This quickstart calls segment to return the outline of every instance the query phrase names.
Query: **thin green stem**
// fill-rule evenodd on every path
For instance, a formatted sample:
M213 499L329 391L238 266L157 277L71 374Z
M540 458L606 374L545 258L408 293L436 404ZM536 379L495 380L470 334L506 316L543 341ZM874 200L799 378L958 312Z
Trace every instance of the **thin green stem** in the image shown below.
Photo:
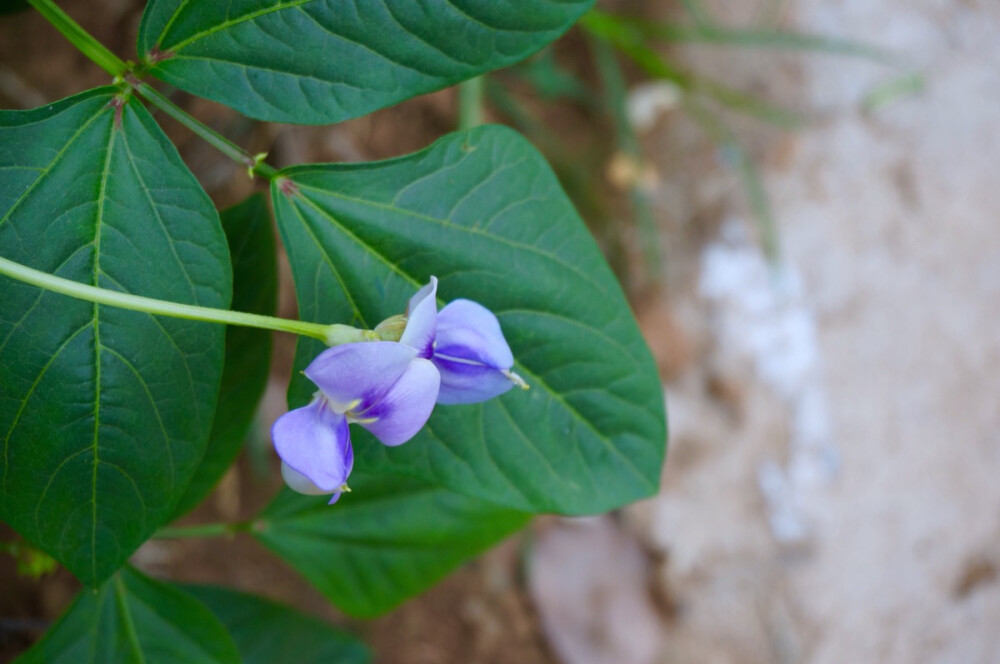
M226 156L247 167L249 172L260 176L270 181L277 176L277 170L262 161L263 155L253 156L239 146L224 137L186 112L153 87L132 77L127 77L134 90L153 105L179 122Z
M82 52L90 59L114 77L122 76L128 69L128 65L88 33L51 0L29 0L30 4L48 21Z
M685 9L696 23L701 26L707 26L712 25L714 21L706 8L700 0L681 0Z
M137 68L124 62L87 32L51 0L28 0L36 9L73 44L89 58L117 79L126 81L137 93L152 104L172 117L228 157L245 166L251 176L257 175L270 181L277 176L278 170L263 162L264 155L252 155L216 132L187 113L154 88L141 81L142 67Z
M483 92L483 80L481 76L462 82L459 86L459 129L464 130L471 129L484 123Z
M255 522L251 521L230 523L215 523L175 527L164 527L157 531L152 537L156 539L208 538L209 537L230 536L240 532L249 532L254 526Z
M177 303L119 292L87 285L36 270L4 258L0 257L0 274L47 290L87 301L150 314L186 319L280 331L319 339L330 345L370 340L374 333L339 324L327 325L261 315Z

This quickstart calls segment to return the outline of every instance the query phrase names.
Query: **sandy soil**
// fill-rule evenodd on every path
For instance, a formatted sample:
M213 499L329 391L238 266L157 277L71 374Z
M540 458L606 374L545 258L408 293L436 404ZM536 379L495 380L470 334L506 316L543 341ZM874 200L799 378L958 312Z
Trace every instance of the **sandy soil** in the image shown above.
M687 338L692 350L684 368L667 384L673 443L661 497L628 510L624 532L664 559L656 578L677 608L662 624L655 653L633 656L621 649L586 659L563 647L567 662L775 662L988 663L1000 661L1000 484L996 481L1000 450L1000 231L1000 189L996 185L1000 154L1000 9L987 2L799 0L789 23L806 31L846 35L884 45L902 55L925 76L925 90L868 114L859 108L865 93L894 75L891 70L838 58L783 58L753 53L736 66L716 55L686 57L744 86L758 83L767 69L770 92L818 112L820 123L790 140L764 139L765 178L780 224L785 264L769 272L748 232L738 199L722 195L720 226L700 252L672 266L668 302L647 324L651 337ZM686 133L683 120L669 117L648 138L648 146L676 145ZM541 597L550 631L567 631L574 621L551 622L561 609L557 600ZM640 619L615 623L639 640L651 640ZM669 173L671 155L652 148L650 158Z

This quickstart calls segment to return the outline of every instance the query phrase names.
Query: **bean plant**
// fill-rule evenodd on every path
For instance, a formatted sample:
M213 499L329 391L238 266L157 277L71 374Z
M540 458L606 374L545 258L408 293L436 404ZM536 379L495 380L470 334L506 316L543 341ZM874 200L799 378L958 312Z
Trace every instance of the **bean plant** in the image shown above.
M148 0L139 30L136 61L125 61L91 37L51 0L29 3L110 77L110 84L28 111L0 111L0 519L79 578L85 589L23 662L250 662L367 661L367 651L356 639L281 605L237 590L154 579L128 564L134 551L151 537L227 535L256 540L293 568L351 617L375 617L428 588L454 568L522 527L536 514L588 515L608 511L656 492L667 438L660 380L621 289L545 160L519 133L495 125L448 134L417 153L377 162L304 164L278 169L226 139L174 104L156 81L230 107L259 121L324 125L338 123L521 61L561 35L591 7L590 0ZM202 502L239 454L267 382L273 331L299 335L285 413L270 431L287 487L246 522L170 526ZM150 113L150 107L174 118L240 165L267 190L219 212ZM291 267L300 319L275 318L277 281L275 226Z

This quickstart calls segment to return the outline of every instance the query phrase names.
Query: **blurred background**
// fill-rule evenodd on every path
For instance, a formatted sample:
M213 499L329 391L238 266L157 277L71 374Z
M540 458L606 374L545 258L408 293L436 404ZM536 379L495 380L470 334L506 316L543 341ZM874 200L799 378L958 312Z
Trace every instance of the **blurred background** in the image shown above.
M134 563L156 576L225 583L275 598L345 625L369 641L379 662L409 664L468 662L536 664L839 663L1000 663L1000 24L1000 4L988 0L602 0L577 29L527 62L479 80L461 102L455 88L418 98L367 117L326 128L256 124L214 104L168 89L173 99L220 132L278 166L301 162L374 160L416 151L476 115L520 129L546 154L620 277L659 365L667 396L671 436L661 495L613 514L583 519L538 518L528 531L458 571L433 590L372 623L346 620L304 582L246 539L153 541L138 551ZM106 82L104 75L31 11L0 17L0 108L32 108ZM0 661L11 658L33 642L70 602L79 585L3 528L0 561ZM266 433L282 410L294 339L278 337L272 382L245 456L190 522L241 518L266 503L279 484ZM262 185L168 118L157 116L218 205L232 205ZM122 57L132 57L142 3L131 0L65 0L65 10ZM296 315L287 264L280 314Z

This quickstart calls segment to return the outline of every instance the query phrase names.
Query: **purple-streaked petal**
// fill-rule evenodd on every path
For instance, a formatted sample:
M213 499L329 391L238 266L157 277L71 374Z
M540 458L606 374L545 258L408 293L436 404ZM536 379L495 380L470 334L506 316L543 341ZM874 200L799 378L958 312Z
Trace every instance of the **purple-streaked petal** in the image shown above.
M494 314L480 304L468 300L460 299L450 303L442 309L437 318L437 331L434 352L435 356L446 360L471 362L495 369L506 370L513 366L513 355L503 335L499 322Z
M481 364L458 360L451 360L435 355L432 361L441 374L441 384L436 403L447 405L476 403L488 400L507 392L515 383L501 370L492 368Z
M353 465L353 451L350 443L348 423L344 415L337 413L320 397L307 406L293 410L278 418L272 428L272 438L277 452L285 466L303 476L321 493L330 493L337 490L345 483ZM290 487L297 491L296 486L289 482Z
M418 358L412 361L405 372L387 394L379 401L364 411L355 412L356 421L375 435L382 443L392 446L401 444L413 437L426 422L429 417L437 399L440 382L440 376L437 369L430 361Z
M364 409L381 400L403 374L416 355L416 350L406 345L395 342L373 341L344 344L328 349L319 355L305 370L305 375L316 384L326 397L334 410L341 413L351 410Z
M407 323L399 342L416 349L419 357L429 358L433 352L432 347L434 342L437 312L436 294L437 284L437 277L431 276L428 284L422 288L410 299L407 309Z

